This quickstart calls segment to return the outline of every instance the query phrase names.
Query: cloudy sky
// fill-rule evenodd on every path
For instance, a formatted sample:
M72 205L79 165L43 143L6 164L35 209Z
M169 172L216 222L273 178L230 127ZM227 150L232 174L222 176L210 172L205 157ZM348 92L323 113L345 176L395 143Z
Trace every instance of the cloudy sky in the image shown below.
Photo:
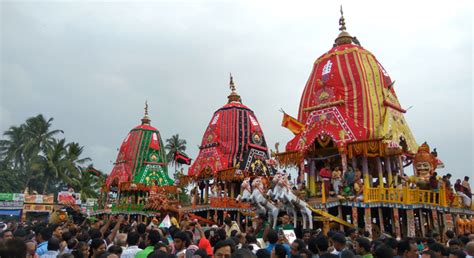
M409 109L406 118L418 142L428 141L431 147L437 147L440 156L447 166L441 173L451 172L456 177L474 174L473 142L472 37L472 4L468 1L386 1L282 1L194 1L144 2L84 1L1 1L1 36L0 127L2 131L40 113L54 118L54 127L64 129L67 141L77 141L86 147L85 154L92 158L97 168L109 172L116 157L118 147L130 129L139 124L145 100L149 102L152 121L165 139L176 133L188 141L188 155L195 157L204 131L214 111L227 102L229 72L233 73L237 88L245 104L254 110L261 124L269 146L279 141L283 146L293 135L280 126L281 118L280 108L295 116L304 86L316 59L330 48L338 32L339 4L343 3L348 31L359 39L363 46L374 54L396 82L395 88L402 106Z

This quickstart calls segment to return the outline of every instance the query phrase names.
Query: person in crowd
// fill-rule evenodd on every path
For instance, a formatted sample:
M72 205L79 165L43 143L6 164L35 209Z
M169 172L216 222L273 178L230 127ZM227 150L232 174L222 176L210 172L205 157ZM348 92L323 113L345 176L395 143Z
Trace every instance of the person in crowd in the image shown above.
M154 251L154 247L160 240L160 235L158 231L156 230L150 230L147 235L146 238L146 248L136 253L135 258L145 258L151 253Z
M336 195L340 194L339 193L339 189L342 185L342 172L338 166L336 166L332 173L332 181L333 189Z
M321 168L319 172L319 176L322 178L324 194L327 199L329 197L330 183L332 175L331 172L329 164L327 164L322 168Z
M439 184L439 182L437 172L433 172L433 174L429 177L429 181L430 189L435 192L438 192Z
M225 217L224 220L224 228L226 232L227 237L230 237L232 232L235 231L238 233L242 232L241 231L239 226L236 221L231 221L233 220L229 217Z
M421 258L441 258L441 256L438 256L434 251L430 250L426 250L422 252Z
M282 230L293 230L294 228L293 224L291 223L291 219L289 215L285 213L281 217L281 221L282 223L278 226L276 228L277 231Z
M466 244L464 249L466 253L466 258L470 258L474 257L474 241L472 240Z
M292 242L290 246L290 250L291 256L293 256L297 255L304 249L306 245L304 241L300 239L297 239Z
M346 240L345 236L340 233L335 233L331 238L331 240L333 244L334 249L331 253L339 256L341 252L347 248L346 245Z
M317 254L320 258L336 258L339 256L330 253L328 252L329 246L329 240L326 236L322 235L321 235L316 238L314 238L310 239L309 244L309 249L313 254Z
M62 240L62 227L58 224L52 224L50 227L52 232L52 236L58 239L58 240Z
M123 233L118 233L115 237L114 241L114 245L120 246L123 250L125 250L127 245L127 234Z
M376 258L393 258L393 249L389 246L386 244L382 244L376 247L374 254L373 252L373 257Z
M115 245L111 245L107 250L109 253L117 255L119 257L121 257L121 255L123 252L123 248L121 246Z
M104 240L100 238L94 238L96 239L92 239L90 246L91 253L91 257L94 258L99 258L99 253L106 251L106 244Z
M36 251L37 254L40 255L40 256L48 251L47 247L48 243L52 236L52 233L51 228L47 227L37 227L35 230L35 237L36 241L38 244Z
M177 231L173 237L174 243L174 255L178 256L183 255L186 253L186 249L189 245L191 240L190 239L189 235L182 231Z
M26 240L25 243L26 244L27 258L39 258L39 256L36 252L37 245L35 241L33 240Z
M89 257L90 253L90 249L88 244L87 243L87 242L80 241L77 245L75 249L72 252L72 254L76 257L85 257L83 258Z
M466 258L466 254L461 250L460 249L456 249L454 250L450 250L449 254L449 258Z
M60 246L60 240L55 237L53 237L49 239L47 246L47 252L41 255L40 254L40 258L56 258L60 253L59 254Z
M271 258L285 258L287 257L287 253L285 247L281 244L276 244L272 250L271 254Z
M256 234L256 238L262 238L265 242L266 240L266 236L271 227L269 222L265 213L260 213L255 216L256 227L255 232L257 232Z
M234 249L234 243L232 240L228 239L229 240L222 240L218 242L215 244L213 253L215 258L230 258L232 253Z
M399 241L397 245L397 251L398 257L403 258L417 258L418 256L418 249L416 245L411 242L407 239L402 239L404 240Z
M360 237L356 239L354 248L355 248L356 253L362 257L363 258L371 258L373 257L371 253L370 254L371 248L371 244L369 240L366 238Z
M472 193L471 188L469 182L469 176L465 176L463 182L462 181L462 186L463 186L465 190L465 194L470 198L472 199Z
M462 184L460 179L457 179L455 184L454 185L454 189L456 193L462 200L463 205L466 207L470 207L471 205L471 199L467 194L467 190Z

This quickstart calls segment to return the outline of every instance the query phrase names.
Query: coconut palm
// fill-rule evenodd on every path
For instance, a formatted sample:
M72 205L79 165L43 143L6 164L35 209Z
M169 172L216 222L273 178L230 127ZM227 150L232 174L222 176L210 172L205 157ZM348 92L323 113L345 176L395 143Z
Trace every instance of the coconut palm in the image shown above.
M4 165L8 166L8 163L12 162L12 167L16 170L20 169L21 170L23 169L24 163L23 150L26 139L25 134L25 128L24 124L19 126L12 126L3 134L8 139L0 140L0 156L5 163Z
M44 182L43 193L46 193L49 184L57 180L61 182L69 185L73 185L73 178L78 177L78 172L72 164L71 166L71 162L68 158L68 147L65 139L58 140L54 138L46 147L45 154L41 163L45 164L44 175L45 179Z
M51 124L54 119L52 118L46 120L42 114L32 117L26 120L25 125L25 137L29 140L25 143L24 150L25 152L34 155L40 153L41 151L45 152L46 148L52 144L53 144L54 137L58 134L64 132L61 130L50 130Z
M166 143L165 148L168 151L166 155L168 163L168 165L172 164L175 168L180 166L182 165L176 162L175 163L174 156L177 150L178 151L185 153L184 152L186 149L186 145L187 143L185 139L181 139L179 138L179 134L176 134L171 137L172 138L166 139Z
M74 180L74 188L76 192L80 192L82 201L84 201L88 198L96 198L100 195L98 193L100 188L104 182L105 176L103 173L94 169L94 173L90 173L91 169L93 169L92 165L81 169L80 177Z

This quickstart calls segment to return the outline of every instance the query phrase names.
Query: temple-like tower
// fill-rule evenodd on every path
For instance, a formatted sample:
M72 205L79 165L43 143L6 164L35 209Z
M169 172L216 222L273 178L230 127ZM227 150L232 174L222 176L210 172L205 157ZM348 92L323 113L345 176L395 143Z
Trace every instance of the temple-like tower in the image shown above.
M151 185L164 186L173 184L173 180L168 176L166 154L159 131L150 124L151 120L148 114L148 104L146 104L144 117L141 120L141 124L132 129L128 134L122 143L114 166L106 181L107 188L116 187L125 182L130 183L135 183L147 185Z

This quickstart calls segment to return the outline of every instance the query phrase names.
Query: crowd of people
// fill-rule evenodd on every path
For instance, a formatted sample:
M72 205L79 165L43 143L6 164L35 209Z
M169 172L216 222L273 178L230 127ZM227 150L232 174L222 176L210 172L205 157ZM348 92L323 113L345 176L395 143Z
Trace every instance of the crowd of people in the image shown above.
M147 257L152 258L231 258L344 258L358 257L367 258L375 257L386 258L396 257L405 258L459 258L474 257L474 234L456 236L453 231L448 230L443 235L432 233L423 238L405 238L398 240L385 234L373 240L368 232L361 232L350 228L346 232L333 230L324 233L321 229L295 230L295 238L288 237L287 232L294 229L287 214L282 215L280 224L275 228L271 228L265 215L259 214L245 227L225 216L222 225L208 225L204 227L185 216L180 224L176 223L168 227L160 227L155 218L147 224L120 216L112 216L107 219L88 218L79 224L71 221L61 224L31 223L9 223L0 228L0 257L23 258L82 258L86 257L99 258L143 258Z

